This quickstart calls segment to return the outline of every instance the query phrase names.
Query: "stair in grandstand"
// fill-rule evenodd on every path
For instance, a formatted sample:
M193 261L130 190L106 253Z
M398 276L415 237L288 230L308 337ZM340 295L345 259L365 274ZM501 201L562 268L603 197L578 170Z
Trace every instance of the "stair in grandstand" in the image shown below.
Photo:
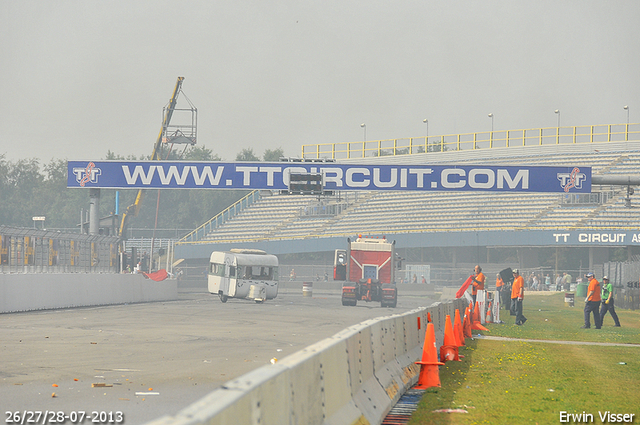
M264 236L265 239L272 239L278 232L287 227L292 223L295 221L295 217L289 217L281 221L265 233Z
M281 223L282 224L271 229L267 237L280 238L304 238L321 234L329 226L347 215L362 203L371 197L373 193L352 193L343 193L336 197L326 197L315 200L309 200L309 204L297 215Z
M601 212L605 211L615 204L617 201L617 199L613 197L610 197L607 202L602 204L577 222L576 223L574 228L580 228L589 227L590 222L592 222L595 217L599 216Z
M359 193L355 201L350 203L350 205L340 213L328 220L321 226L316 230L314 234L317 235L325 234L327 230L333 225L338 222L345 217L349 215L357 208L366 203L370 199L375 196L375 192L366 192L362 193Z

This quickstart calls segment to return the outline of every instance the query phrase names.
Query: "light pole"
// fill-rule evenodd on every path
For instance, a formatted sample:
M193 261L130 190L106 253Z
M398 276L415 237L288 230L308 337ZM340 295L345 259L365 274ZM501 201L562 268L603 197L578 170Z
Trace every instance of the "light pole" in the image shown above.
M628 105L626 105L622 108L627 111L627 123L625 131L625 140L628 141L629 122L629 109Z
M424 118L426 119L423 119L423 123L427 124L426 125L426 130L425 147L425 152L428 152L428 119Z
M561 110L557 109L553 112L556 114L557 114L557 131L556 144L559 144L559 138L560 120L560 111Z
M493 139L494 125L494 114L489 112L488 117L491 118L491 124L490 143L490 147L493 147L493 142L492 144ZM475 143L473 144L475 145ZM475 146L473 147L475 148Z
M363 134L363 141L366 141L366 125L365 123L361 123L360 125L363 129L364 133Z
M630 106L626 105L622 108L627 111L627 127L629 124L629 107Z

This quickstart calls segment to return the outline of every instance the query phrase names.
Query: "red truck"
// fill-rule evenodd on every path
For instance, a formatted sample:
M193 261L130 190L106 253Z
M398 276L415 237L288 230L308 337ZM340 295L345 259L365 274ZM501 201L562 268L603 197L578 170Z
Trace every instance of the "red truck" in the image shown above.
M342 305L347 306L355 306L358 301L380 301L382 307L390 307L395 308L397 304L397 289L395 283L395 271L400 263L395 251L395 241L389 242L384 238L368 238L360 236L354 242L347 238L347 250L336 250L334 265L334 280L345 280L342 290Z

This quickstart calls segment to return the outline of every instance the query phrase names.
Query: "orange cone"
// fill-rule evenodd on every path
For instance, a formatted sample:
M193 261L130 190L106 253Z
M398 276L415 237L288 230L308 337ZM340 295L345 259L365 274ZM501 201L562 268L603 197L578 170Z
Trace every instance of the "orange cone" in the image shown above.
M420 389L424 389L432 387L440 387L439 369L438 366L445 363L438 362L435 337L435 332L433 323L428 323L421 361L415 363L421 365L419 377L417 385L413 388Z
M477 301L473 310L473 322L481 322L480 318L479 305Z
M460 315L459 309L456 309L455 312L454 326L454 330L458 339L459 346L466 346L465 341Z
M472 329L477 330L483 330L488 331L488 329L481 324L480 320L479 311L479 306L477 301L476 303L473 315L473 321L471 327Z
M427 319L428 323L432 323L430 312L427 312Z
M476 307L474 311L473 312L473 320L471 324L471 329L474 329L478 331L486 331L490 330L486 328L480 323L480 307L479 309L478 304L476 301Z
M463 331L465 338L472 338L471 322L470 315L470 311L469 307L467 307L465 312L465 316L463 322Z
M492 303L490 302L489 301L488 305L486 317L485 322L488 323L493 323L492 312Z
M440 348L440 359L442 362L451 361L460 361L458 351L458 347L456 344L455 337L451 320L450 315L446 315L444 339L443 344Z
M479 322L475 322L471 325L471 329L474 330L478 330L489 331L489 329L485 327Z

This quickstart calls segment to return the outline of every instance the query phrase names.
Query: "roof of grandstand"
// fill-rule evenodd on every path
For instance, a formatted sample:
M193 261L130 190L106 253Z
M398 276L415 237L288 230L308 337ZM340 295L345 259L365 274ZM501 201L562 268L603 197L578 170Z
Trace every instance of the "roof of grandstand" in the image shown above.
M625 186L593 186L591 194L479 192L341 192L322 197L280 194L266 191L254 192L185 237L177 244L182 256L198 257L214 249L228 249L232 247L253 247L276 253L331 251L344 245L344 238L358 234L385 235L403 247L480 245L489 246L512 246L518 238L517 245L545 246L550 232L581 230L612 232L640 229L639 195L629 195ZM592 168L592 175L640 175L640 140L590 143L577 143L477 149L344 159L336 161L348 163L495 165L587 166Z

